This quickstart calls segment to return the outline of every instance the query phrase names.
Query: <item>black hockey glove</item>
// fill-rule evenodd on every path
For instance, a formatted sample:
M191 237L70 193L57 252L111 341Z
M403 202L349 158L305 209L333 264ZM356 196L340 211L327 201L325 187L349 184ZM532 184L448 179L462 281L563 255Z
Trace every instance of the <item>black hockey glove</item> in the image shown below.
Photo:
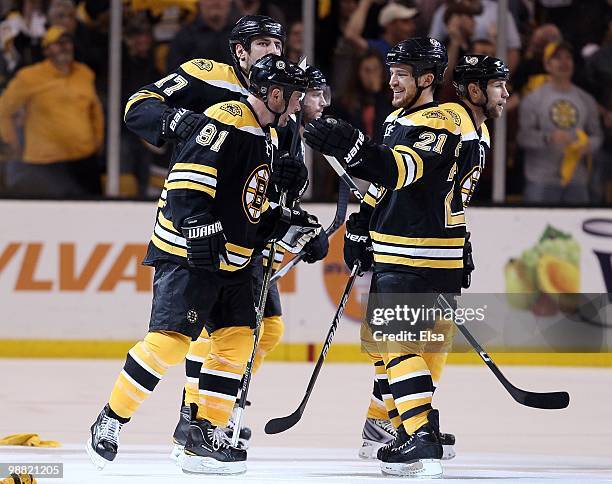
M351 270L358 259L361 263L360 271L359 275L363 275L365 272L369 271L373 263L373 252L372 243L367 225L359 218L359 213L352 213L346 223L346 228L344 242L344 261Z
M346 165L351 166L360 159L360 154L365 142L365 136L362 132L343 120L330 117L324 117L313 121L306 126L304 133L304 139L307 145L313 149L323 154L330 155Z
M181 228L182 233L186 240L187 244L187 259L190 266L194 268L210 271L218 271L223 257L227 262L227 255L225 247L226 239L221 222L217 220L209 213L202 213L185 219Z
M161 136L165 141L173 140L184 141L188 139L193 133L198 124L203 117L202 115L186 109L179 109L169 108L164 111L162 118Z
M307 263L311 264L324 259L327 256L329 248L329 243L328 236L325 230L321 230L318 235L311 240L304 246L303 250L305 254L302 259Z
M472 246L469 240L470 236L470 232L466 232L465 243L463 249L463 268L462 287L466 289L470 288L471 282L471 274L475 268L472 256Z
M276 218L274 227L267 239L278 243L284 248L293 253L297 253L301 251L306 244L313 238L318 235L322 228L316 217L299 208L292 209L276 207L271 215Z
M307 185L308 177L308 172L304 163L299 159L293 157L287 153L273 160L270 178L269 185L273 186L279 191L286 191L289 199L293 200L301 196Z

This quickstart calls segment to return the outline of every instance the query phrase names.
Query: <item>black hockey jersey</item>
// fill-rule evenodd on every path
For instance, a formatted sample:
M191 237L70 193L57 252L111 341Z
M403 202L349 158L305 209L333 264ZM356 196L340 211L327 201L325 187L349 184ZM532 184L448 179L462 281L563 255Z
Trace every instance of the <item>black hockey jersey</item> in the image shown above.
M439 106L446 110L451 116L460 120L461 134L461 147L458 159L458 176L463 206L467 207L469 204L485 166L486 154L490 147L490 138L488 130L484 122L480 127L476 127L476 123L469 108L460 101L457 103L446 103Z
M461 134L460 121L432 102L408 111L400 109L389 115L384 122L384 145L367 145L360 163L348 169L351 174L374 183L369 189L361 209L371 212L370 229L374 252L374 271L407 271L419 273L426 277L437 290L448 292L459 292L461 285L463 262L462 258L465 239L465 221L458 180L457 157L461 147Z
M186 242L181 233L181 227L185 218L209 210L222 224L227 241L226 248L228 259L222 262L220 269L224 271L234 271L247 267L257 241L257 226L269 205L266 194L271 162L277 147L278 138L274 129L261 127L248 102L231 101L214 105L204 111L204 117L191 138L176 147L176 158L166 179L158 205L156 222L144 264L152 264L158 260L170 260L187 267Z

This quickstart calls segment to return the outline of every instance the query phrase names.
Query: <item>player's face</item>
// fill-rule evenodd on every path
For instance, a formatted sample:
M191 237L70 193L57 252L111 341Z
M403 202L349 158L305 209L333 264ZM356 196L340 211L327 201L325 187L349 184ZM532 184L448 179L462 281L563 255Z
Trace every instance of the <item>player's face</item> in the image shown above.
M294 91L291 96L288 105L286 112L280 116L278 126L282 127L286 126L290 115L297 113L300 109L300 100L303 93L298 91ZM281 101L284 103L284 100ZM282 107L278 110L282 109Z
M493 119L501 117L506 103L510 95L509 94L506 87L506 80L492 80L488 81L487 90L488 102L486 108L486 116Z
M274 37L267 37L258 37L251 41L250 52L244 51L244 67L247 73L254 62L255 63L262 57L268 54L282 55L282 42L278 39ZM241 62L242 64L242 57Z
M409 104L413 99L416 93L416 87L415 80L412 74L412 68L409 66L398 64L390 67L390 78L389 85L393 92L392 106L396 108L400 108Z
M308 123L321 117L323 110L330 104L326 101L324 90L320 89L309 89L304 96L303 104L304 114L303 112L304 123Z

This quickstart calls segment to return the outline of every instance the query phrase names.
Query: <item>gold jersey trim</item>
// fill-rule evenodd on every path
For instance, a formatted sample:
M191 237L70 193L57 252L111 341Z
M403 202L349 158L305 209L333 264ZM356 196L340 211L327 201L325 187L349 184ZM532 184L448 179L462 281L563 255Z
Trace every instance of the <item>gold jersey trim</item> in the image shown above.
M230 102L220 103L210 107L203 113L208 117L222 123L257 136L265 136L265 132L261 127L251 110L243 103L236 101L228 101Z
M135 103L141 101L145 99L157 99L165 103L165 99L160 95L150 91L145 90L137 92L131 96L126 104L124 111L124 122L128 112Z
M463 247L465 243L465 238L461 237L455 238L415 238L384 234L374 231L370 231L370 234L373 240L395 244L415 246L437 247L441 246L446 247Z

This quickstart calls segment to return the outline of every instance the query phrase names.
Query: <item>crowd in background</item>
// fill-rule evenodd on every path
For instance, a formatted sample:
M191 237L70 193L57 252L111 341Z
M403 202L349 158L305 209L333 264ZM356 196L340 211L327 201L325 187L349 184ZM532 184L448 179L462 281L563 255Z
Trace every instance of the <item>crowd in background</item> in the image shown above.
M507 202L596 205L612 205L612 0L508 0L510 15L506 17L507 62L511 70L510 99L507 105L506 188ZM0 194L46 197L95 197L104 195L105 135L108 89L109 0L0 0ZM381 124L391 110L385 55L392 45L411 36L432 36L446 44L449 55L449 67L437 97L440 101L456 101L451 72L459 57L467 53L496 54L498 2L491 0L311 0L316 12L315 64L325 73L332 87L332 104L326 112L343 118L377 141L382 141ZM303 41L300 0L123 0L122 104L141 86L154 82L186 61L199 57L231 63L228 41L233 23L244 14L270 15L287 25L286 55L295 62L301 57ZM153 198L158 195L171 157L168 149L150 146L123 127L121 149L121 194L127 198ZM338 181L322 162L313 165L312 201L333 201ZM483 204L492 200L492 157L490 153L474 200Z

